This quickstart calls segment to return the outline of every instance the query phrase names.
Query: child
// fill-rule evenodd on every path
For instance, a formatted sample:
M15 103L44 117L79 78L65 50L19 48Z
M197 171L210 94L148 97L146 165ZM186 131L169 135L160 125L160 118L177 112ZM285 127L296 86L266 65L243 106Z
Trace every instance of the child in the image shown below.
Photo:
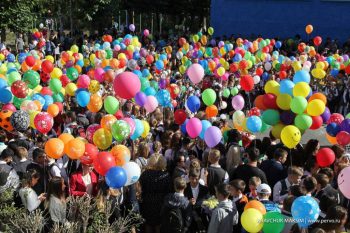
M271 189L269 185L264 183L262 184L261 184L257 187L257 191L259 199L259 200L265 207L267 212L280 212L280 211L277 204L269 200L269 199L271 195Z
M228 198L230 194L229 189L229 185L225 184L219 184L216 188L216 196L219 202L218 206L216 208L213 212L210 222L208 230L208 233L227 232L232 232L233 226L237 224L238 222L238 213L235 205Z
M233 202L237 209L239 216L241 216L244 210L245 205L248 203L248 199L246 195L243 194L246 185L244 181L239 179L235 179L229 183L230 187L230 191L231 195L233 198ZM234 228L233 232L240 232L242 231L242 227L240 221L238 224L234 226Z
M258 195L256 190L257 190L258 185L262 184L261 183L261 179L259 177L255 176L254 176L249 179L249 185L250 193L249 191L246 195L248 198L248 200L256 200L258 199Z

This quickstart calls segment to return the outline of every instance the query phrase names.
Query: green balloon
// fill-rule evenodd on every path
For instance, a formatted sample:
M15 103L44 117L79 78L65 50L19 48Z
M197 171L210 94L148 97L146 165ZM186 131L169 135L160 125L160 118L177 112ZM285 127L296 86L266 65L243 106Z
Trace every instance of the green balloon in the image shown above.
M237 87L233 87L231 90L231 95L233 96L237 95L239 91Z
M12 62L8 62L7 65L8 70L9 69L14 68L16 68L16 64Z
M40 84L40 76L38 72L31 70L29 70L25 72L23 76L23 81L27 83L27 85L30 89L34 89L36 87Z
M119 142L121 142L127 138L130 134L130 127L128 123L122 120L117 120L111 127L112 134L115 139Z
M153 87L157 92L159 89L159 87L158 82L157 82L153 80L150 82L150 86Z
M64 97L62 93L56 93L52 95L54 102L63 102L64 101Z
M278 212L268 212L262 217L264 218L263 231L263 232L270 233L281 233L285 226L285 220L283 216L283 215Z
M230 95L230 90L227 88L226 87L223 91L223 97L228 98Z
M15 71L11 72L11 73L7 75L8 80L8 84L11 85L16 81L21 80L21 76L18 72Z
M295 126L301 130L305 130L309 128L312 124L312 119L309 115L305 114L300 114L295 117L294 122Z
M216 99L216 94L214 90L209 88L205 90L202 94L202 99L205 105L208 106L213 105L215 103Z
M25 98L18 98L15 96L13 96L13 105L18 109L20 109L20 107L23 101L26 100L30 100L29 96L28 96Z
M349 112L346 116L346 118L350 118L350 114Z
M262 118L262 121L267 124L270 125L274 126L275 125L278 123L279 123L280 119L280 115L278 111L273 109L269 109L265 111L264 111L261 118Z
M73 68L75 67L71 67L67 69L66 72L68 78L72 81L74 81L78 78L79 74L77 70L78 69Z
M261 133L263 133L267 131L270 127L270 125L266 124L263 120L262 122L262 126L260 130Z
M55 93L59 93L60 92L62 88L62 84L60 80L56 78L52 78L49 83L49 86L51 90Z
M228 140L228 134L229 130L227 130L223 133L223 137L225 144Z
M106 51L106 59L111 59L113 57L113 53L111 49L104 50Z
M304 113L305 109L306 111L307 105L308 104L306 99L305 98L300 96L297 96L295 97L291 100L291 108L292 112L297 113L295 114L300 114Z
M150 83L147 78L140 78L141 87L141 91L144 92L149 86L150 88Z
M107 113L111 114L115 114L119 109L119 102L115 97L111 96L107 96L104 101L104 109L105 109Z

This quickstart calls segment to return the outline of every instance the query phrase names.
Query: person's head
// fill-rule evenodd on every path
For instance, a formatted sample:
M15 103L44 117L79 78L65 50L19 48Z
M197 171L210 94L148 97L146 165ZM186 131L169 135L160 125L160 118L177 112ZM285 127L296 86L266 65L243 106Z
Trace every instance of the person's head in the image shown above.
M181 177L178 177L174 179L174 188L175 192L182 192L184 191L186 187L186 183L185 179Z
M287 151L281 148L277 148L274 153L274 158L277 162L278 161L283 164L285 163L287 159L288 153Z
M329 177L325 174L321 173L318 173L316 176L317 183L317 187L318 189L322 189L326 187L329 183L330 181Z
M310 176L309 176L305 178L304 178L302 182L302 186L306 193L313 193L316 189L317 185L317 181L314 177Z
M321 211L321 212L326 213L329 207L334 205L339 204L336 202L338 202L336 197L327 195L322 195L320 198L319 203L319 207Z
M332 179L333 181L334 173L334 172L331 168L327 167L323 167L325 168L321 168L318 173L321 173L327 175L327 176L331 182Z
M64 198L64 192L66 185L65 187L64 181L62 177L52 177L50 181L49 180L48 189L48 198L52 197L50 196L52 195L59 199Z
M229 131L228 134L228 142L237 143L242 140L242 137L240 133L237 129L233 129Z
M313 175L317 174L319 170L319 166L317 162L315 157L313 156L311 157L309 157L306 162L304 167L306 171L310 172Z
M190 165L190 169L199 169L200 171L201 167L201 163L200 160L196 159L192 159L194 160L191 160Z
M297 197L291 196L286 197L283 201L283 211L290 213L291 212L291 208L293 203L296 198Z
M31 187L35 186L40 178L40 174L34 169L31 169L24 173L22 181L22 187Z
M245 189L246 185L244 181L240 179L237 179L233 180L229 183L230 187L230 192L233 197L237 197L242 194L243 194L243 193Z
M259 199L269 199L269 198L271 194L271 189L269 185L264 183L263 183L259 185L258 184L257 191Z
M177 166L180 167L185 168L186 164L186 159L184 154L180 153L176 156L175 161Z
M228 199L228 198L230 194L229 185L227 184L221 184L217 185L215 189L216 191L216 196L219 201L222 201Z
M293 196L298 197L302 196L306 194L304 189L303 189L301 185L293 185L291 186L290 186L289 190L289 194Z
M331 147L331 148L335 154L336 158L339 158L345 154L345 149L341 146L337 144L336 144Z
M14 154L13 150L9 148L7 148L3 150L0 155L0 160L5 162L7 163L11 163L12 161L12 157L13 159Z
M34 148L33 154L33 158L34 162L35 162L41 165L45 165L47 161L47 157L44 150L40 148L36 148L35 150Z
M249 188L252 195L256 196L257 194L257 188L261 183L261 179L259 178L260 177L254 176L250 178L249 181Z
M66 124L68 124L76 121L76 116L75 112L71 111L68 111L65 115L65 116L64 120Z
M339 205L334 205L329 208L328 208L325 219L330 220L330 224L323 224L325 225L324 229L329 231L330 230L336 230L337 233L346 223L348 218L348 214L347 209Z
M253 148L249 148L247 151L249 162L257 162L260 154L260 152L257 148L251 147Z
M220 156L220 151L216 149L211 149L208 156L208 160L210 163L211 164L217 164L219 162L221 155Z
M167 163L165 157L160 154L153 154L153 155L149 157L147 165L147 169L153 170L164 171L166 168Z
M141 142L138 147L138 153L139 157L142 157L147 159L149 156L150 149L148 144L145 142Z
M152 148L155 154L156 153L160 153L162 149L162 145L161 142L157 141L156 140L153 144L153 148Z
M200 177L200 170L195 168L191 168L193 169L190 169L189 173L189 177L190 185L193 187L197 187L199 183Z
M182 137L180 133L175 133L172 135L171 142L171 148L174 150L180 149L181 145L181 141Z
M302 175L303 177L303 172L302 168L294 166L292 166L288 168L288 179L290 183L295 184L299 184L301 180Z
M320 145L318 140L316 139L310 139L307 143L304 150L306 155L308 156L313 155L311 156L315 156L317 152L320 148Z
M26 148L22 147L17 147L16 152L15 152L18 158L19 157L20 159L24 159L28 157L28 152Z

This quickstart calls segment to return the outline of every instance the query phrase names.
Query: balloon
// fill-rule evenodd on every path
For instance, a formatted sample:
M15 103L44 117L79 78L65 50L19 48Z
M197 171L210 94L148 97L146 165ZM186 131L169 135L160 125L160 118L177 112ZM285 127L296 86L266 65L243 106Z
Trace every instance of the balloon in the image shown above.
M263 215L257 210L253 208L249 208L242 213L241 220L242 227L248 232L260 232L260 231L262 228L264 223L263 220Z
M37 114L34 119L35 128L41 133L45 134L49 132L50 131L52 127L54 122L52 117L49 113L45 112L41 112Z
M91 80L88 88L89 92L93 94L97 93L100 89L100 83L96 80Z
M208 28L208 33L209 35L213 35L214 31L215 30L211 27Z
M308 72L304 70L300 70L296 72L293 78L293 82L296 84L301 82L310 83L310 76L309 72Z
M187 76L188 75L193 84L197 84L202 81L202 80L204 76L204 71L203 67L199 64L193 64L188 68L187 72Z
M344 196L349 199L350 197L350 188L348 184L348 182L350 178L350 167L344 167L340 172L338 176L337 181L339 189Z
M348 132L344 131L340 131L336 136L337 141L339 145L344 146L348 145L350 142L350 134Z
M101 96L99 96L99 95L95 93L90 96L90 100L87 106L88 110L95 113L96 112L97 112L102 108L103 104Z
M118 120L114 122L111 128L111 131L114 138L119 142L121 142L127 138L130 134L130 127L126 121L120 120Z
M277 102L277 97L273 94L265 94L263 97L263 103L265 107L266 105L266 108L273 109L278 109Z
M213 148L214 147L218 144L219 144L222 138L222 134L220 129L218 127L214 126L210 126L205 132L204 137L204 141L205 139L206 144L209 148Z
M231 95L233 96L237 95L239 91L237 87L233 87L231 90Z
M322 42L322 38L320 36L316 36L313 40L314 44L317 46L319 46Z
M156 97L152 96L147 96L146 101L146 102L143 107L145 108L147 112L151 113L151 112L155 111L155 110L158 106L158 101Z
M88 91L84 90L80 90L76 95L76 99L79 106L82 107L86 107L90 101L90 93Z
M120 97L125 99L129 99L133 98L136 94L136 93L140 91L141 87L141 84L139 79L137 75L131 72L124 72L120 74L115 77L113 85L114 89L114 90L117 96L121 96Z
M212 125L209 121L205 120L203 120L201 121L202 125L202 130L199 136L202 140L203 139L205 138L205 133L208 128L212 126Z
M204 90L204 92L202 94L202 99L205 105L208 106L213 105L215 103L216 99L216 94L214 90L209 88L209 89Z
M291 80L285 79L280 82L280 93L283 94L287 94L291 96L293 95L293 89L295 85Z
M122 167L125 171L127 178L127 182L126 180L125 186L128 186L133 184L137 182L140 177L141 173L140 165L139 167L135 162L131 161L127 163Z
M137 119L134 119L135 123L135 129L134 133L131 137L132 140L134 140L140 137L142 134L144 130L144 126L141 120Z
M22 110L18 110L12 114L10 118L10 122L13 128L18 131L20 132L24 132L29 128L30 122L29 114L26 112Z
M70 140L65 147L64 151L70 159L79 159L84 154L85 150L85 143L79 139L77 138Z
M277 212L268 212L262 217L264 218L263 223L264 223L263 228L263 232L279 233L282 232L285 226L285 219L283 215L281 213Z
M138 92L135 96L135 102L142 107L144 106L147 101L147 96L146 94L142 92Z
M326 128L327 134L333 137L335 137L341 130L341 129L340 125L337 124L333 122L333 123L328 124Z
M59 93L60 92L62 88L62 84L60 80L58 79L51 79L49 83L49 86L51 90L55 93Z
M216 106L214 105L210 105L212 106L208 106L205 111L207 119L214 117L218 114L218 110Z
M144 127L144 130L142 134L141 135L142 138L146 138L148 135L150 130L150 126L148 122L144 120L142 120L142 123Z
M286 94L281 94L277 96L277 100L276 101L278 107L283 110L288 110L290 109L290 105L292 100L292 97L290 95Z
M135 123L133 119L131 118L122 118L122 120L124 120L128 124L130 128L130 132L129 136L130 136L134 133L135 129Z
M310 87L308 83L304 82L300 82L296 84L293 89L293 93L294 97L299 96L306 98L309 95L310 91Z
M308 104L306 99L305 98L300 96L297 96L293 98L291 102L291 108L292 112L297 113L295 114L300 114L304 113L305 109L306 111L307 105Z
M264 105L263 101L264 97L263 95L260 95L256 97L254 101L254 104L258 109L263 110L267 109L268 108Z
M297 127L301 130L303 131L310 128L312 124L312 118L309 116L305 114L300 114L299 116L298 114L294 120L294 123L296 127Z
M49 74L53 71L54 66L51 61L47 60L46 60L42 62L41 65L41 69L44 73Z
M260 118L257 116L250 116L252 117L248 117L247 120L246 124L247 128L250 132L255 133L259 132L262 126L262 122Z
M248 91L249 91L253 90L254 86L254 79L249 75L243 75L240 80L240 84L243 90Z
M111 114L115 114L118 111L119 107L119 102L115 97L111 96L107 96L104 100L104 109L105 109L107 113Z
M281 132L281 139L284 145L289 148L291 149L295 147L300 141L301 139L301 135L300 130L296 127L292 125L287 125L289 126L284 127L282 131Z
M323 101L326 106L327 102L327 99L325 95L321 93L314 93L308 100L308 102L311 102L313 100L318 99L322 101L322 103Z
M313 30L313 26L309 24L309 25L306 26L305 30L307 34L311 34Z
M174 116L175 123L179 125L183 124L187 118L187 115L185 111L181 109L179 109L175 111Z
M188 134L191 138L196 138L201 133L202 127L201 121L197 118L193 117L187 122L186 126L186 130Z
M337 140L336 137L333 137L327 134L326 133L326 137L329 143L333 145L336 144L337 144Z
M125 171L122 167L114 166L116 167L111 167L106 174L106 183L110 188L114 188L115 189L123 187L126 184L127 180L127 175Z
M11 86L11 91L15 97L16 96L18 98L25 98L28 94L29 91L27 86L26 83L20 80L13 82Z
M30 67L33 67L35 65L35 61L36 62L34 57L32 56L27 56L25 59L26 64Z
M63 141L57 138L50 138L45 144L45 153L50 157L54 159L58 159L62 157L64 153L64 145Z
M311 116L320 116L325 110L325 104L322 100L316 99L314 99L308 103L307 109L307 113Z
M242 110L244 107L245 101L244 103L244 99L241 95L237 95L233 97L232 100L232 107L236 110Z
M5 88L3 88L2 90L1 88L0 95L0 102L5 104L9 103L12 99L12 95L11 91Z
M301 196L297 198L293 202L292 206L291 211L293 218L297 220L297 224L302 228L306 228L317 220L320 212L320 210L317 202L313 197L309 196Z
M281 85L277 82L273 80L271 80L267 82L264 87L265 92L268 93L276 95L276 96L279 95L280 91L279 92L280 86Z
M17 111L16 107L12 104L10 103L3 105L2 110L8 110L13 112Z
M94 160L97 156L98 154L98 150L96 146L92 144L88 143L86 143L85 146L85 151L83 155L83 156L80 157L80 162L83 164L88 165L92 165Z
M94 134L93 135L93 142L98 148L102 150L106 150L112 143L112 134L107 130L102 128L97 130L96 130Z
M143 31L143 35L146 37L148 37L150 33L148 29L146 29Z
M322 117L318 116L312 116L312 121L313 121L311 126L310 127L311 130L315 130L320 128L322 126L323 122Z
M115 166L115 160L112 154L108 152L99 152L97 156L94 160L93 162L94 168L100 175L105 176L109 169Z
M194 113L198 111L200 107L200 101L198 97L193 95L194 96L191 96L187 99L186 104L189 110Z
M280 120L280 115L278 111L277 110L269 109L265 111L264 111L262 115L262 119L266 124L271 125L276 125Z
M335 155L332 149L328 148L322 148L317 152L316 156L316 160L319 166L322 167L327 167L331 165L335 160Z
M119 166L124 166L125 164L126 163L130 161L131 154L129 149L126 146L122 145L117 145L113 147L110 153L112 154L115 160L116 165Z
M333 123L333 122L337 124L341 124L341 123L344 119L344 118L341 114L337 113L333 113L333 115L332 113L328 121L327 120L327 124Z

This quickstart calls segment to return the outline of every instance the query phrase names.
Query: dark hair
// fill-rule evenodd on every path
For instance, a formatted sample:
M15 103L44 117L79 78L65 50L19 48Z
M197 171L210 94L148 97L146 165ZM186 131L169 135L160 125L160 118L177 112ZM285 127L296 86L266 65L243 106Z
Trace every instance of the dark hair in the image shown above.
M69 112L66 112L65 117L65 119L69 118L73 121L76 121L76 116L75 112L71 111L67 111Z
M241 191L243 193L245 189L246 185L244 181L240 179L237 179L233 180L228 184L233 187L237 190Z
M259 149L258 149L254 147L250 147L252 148L248 148L247 151L248 157L250 161L255 162L258 160L260 153Z
M344 155L345 151L345 149L341 146L337 144L336 144L331 147L331 148L335 154L336 158L339 158Z
M34 178L38 179L39 177L40 179L40 173L36 172L38 171L34 169L29 169L28 171L23 174L23 178L21 182L22 182L22 187L26 187L29 186L30 188L32 180Z
M325 211L326 213L329 207L337 204L337 198L333 196L326 195L322 195L320 198L319 203L320 210L325 213Z
M262 141L261 149L260 153L262 154L266 154L268 150L271 146L271 139L268 137L264 137Z
M334 171L330 168L328 167L323 167L325 168L321 168L318 173L320 173L324 174L328 176L329 180L333 180L334 175Z
M283 210L289 212L291 212L291 208L293 203L296 198L295 196L288 196L288 197L284 199L283 204Z
M305 195L304 191L300 185L294 185L290 186L290 191L292 196L299 197Z
M278 159L286 155L288 155L288 152L285 150L281 148L277 148L274 153L274 158L277 159Z
M315 152L318 145L319 145L319 141L316 139L310 139L305 146L304 151L305 155L308 157L312 156L314 152Z
M5 142L6 140L6 134L2 133L0 133L0 142Z
M306 162L305 163L305 167L304 165L305 170L311 172L311 169L316 165L318 166L316 159L313 155L312 157L308 158Z
M318 173L316 176L317 183L321 185L321 188L323 188L328 184L329 184L330 181L328 176L326 174L322 173Z
M242 140L242 137L240 133L237 129L233 129L229 131L228 132L228 140L229 144L230 142L237 143Z
M229 185L225 184L220 184L216 186L216 191L217 193L222 195L226 198L228 198L230 194L229 187Z
M38 159L39 156L41 156L45 155L45 151L44 150L40 148L36 148L35 150L34 148L33 154L32 152L33 158L34 161Z
M0 155L0 159L4 160L5 159L11 157L15 156L14 155L14 151L12 149L8 148L7 148L3 150Z
M55 196L55 197L60 199L60 198L64 197L64 191L62 189L62 183L63 179L60 177L52 177L48 185L48 194L47 196L49 200L51 196L51 195Z
M304 178L302 182L303 182L304 190L305 188L306 192L313 192L316 188L317 184L317 180L314 177L310 176L305 178Z
M348 216L347 210L343 207L338 205L334 205L329 208L328 207L327 213L325 219L330 220L331 220L330 223L325 224L324 223L322 228L326 231L334 230L338 231L340 226L341 228L341 221Z

